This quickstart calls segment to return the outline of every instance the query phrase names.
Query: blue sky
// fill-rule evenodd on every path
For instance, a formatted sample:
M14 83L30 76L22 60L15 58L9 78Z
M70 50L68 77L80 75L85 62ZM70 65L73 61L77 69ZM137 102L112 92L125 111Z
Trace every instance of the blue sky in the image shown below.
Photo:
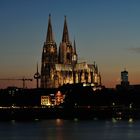
M72 43L75 37L79 61L86 61L90 63L96 62L98 64L102 77L102 82L105 86L109 87L113 87L120 82L120 73L125 67L129 73L129 80L131 84L140 84L140 65L139 63L140 55L140 0L0 0L0 78L20 78L24 76L27 77L33 77L36 70L36 63L38 62L40 68L41 60L41 56L43 44L45 40L46 36L49 12L51 15L52 23L54 35L58 48L62 37L62 33L64 21L64 16L67 15L67 20L70 37ZM0 81L0 88L10 85L15 85L22 86L21 82L15 83L12 81ZM28 83L29 88L35 86L34 81L32 84Z

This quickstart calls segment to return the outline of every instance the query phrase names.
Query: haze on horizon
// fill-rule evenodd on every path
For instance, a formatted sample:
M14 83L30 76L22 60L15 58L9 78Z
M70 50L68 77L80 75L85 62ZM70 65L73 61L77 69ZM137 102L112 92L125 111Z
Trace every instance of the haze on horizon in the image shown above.
M41 64L42 47L46 37L48 22L48 16L51 15L54 37L58 47L61 40L65 14L67 17L68 28L71 41L76 40L76 44L79 61L86 61L90 63L97 62L102 78L102 84L108 87L115 87L116 84L120 83L120 73L125 67L129 74L129 78L130 84L140 84L140 66L139 62L140 56L140 7L140 0L83 0L82 2L79 0L63 0L59 1L55 0L27 0L29 1L21 0L0 0L0 78L24 78L22 77L32 78L36 70L36 64L39 63L39 69ZM0 89L9 86L17 86L22 87L22 81L0 81ZM26 81L27 87L35 87L35 80L31 82Z

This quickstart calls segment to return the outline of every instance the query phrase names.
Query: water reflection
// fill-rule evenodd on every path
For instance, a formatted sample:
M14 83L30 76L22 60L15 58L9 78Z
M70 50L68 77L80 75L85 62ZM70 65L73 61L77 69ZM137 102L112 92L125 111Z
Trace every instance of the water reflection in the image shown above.
M56 125L58 126L62 126L64 124L64 120L62 119L58 119L60 118L56 119Z
M0 139L3 140L55 140L93 140L91 139L98 140L117 140L121 139L126 140L139 140L140 138L140 121L134 121L132 117L127 120L117 120L116 118L112 118L112 120L97 120L99 119L87 120L82 121L80 120L77 121L73 120L65 120L61 119L51 120L42 120L30 122L18 122L14 120L15 121L4 122L0 122Z
M133 118L129 118L128 122L131 123L133 123L133 121L134 123Z

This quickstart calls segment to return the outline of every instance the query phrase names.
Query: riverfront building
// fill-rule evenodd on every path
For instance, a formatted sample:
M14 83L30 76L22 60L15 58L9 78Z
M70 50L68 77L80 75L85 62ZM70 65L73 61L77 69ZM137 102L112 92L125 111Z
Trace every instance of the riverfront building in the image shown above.
M69 34L68 29L66 17L65 16L64 23L63 32L62 36L62 40L58 49L54 38L53 33L51 21L51 15L49 15L48 26L46 39L43 46L42 58L41 71L41 88L57 88L65 84L84 83L91 83L95 86L100 86L101 84L101 77L99 71L98 73L98 68L97 64L89 64L85 62L78 62L78 55L76 49L76 45L75 40L73 41L74 43L72 44L69 38Z

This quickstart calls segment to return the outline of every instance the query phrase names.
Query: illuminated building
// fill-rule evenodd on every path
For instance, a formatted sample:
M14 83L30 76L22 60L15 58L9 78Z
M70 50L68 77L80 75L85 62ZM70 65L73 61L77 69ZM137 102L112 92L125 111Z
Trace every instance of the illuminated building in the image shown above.
M121 90L123 90L126 89L124 90L128 89L126 90L133 89L134 85L133 86L129 85L128 76L128 70L127 72L124 68L124 71L121 71L121 83L117 85L116 84L116 89Z
M74 41L73 45L69 39L69 34L68 30L66 16L64 20L64 25L62 39L58 49L54 39L51 21L51 17L49 14L48 27L46 39L46 41L44 43L42 55L41 74L41 88L57 88L65 84L84 83L93 83L98 86L101 85L101 77L98 71L98 68L96 64L89 64L85 62L78 63L78 56L76 50L76 44L74 39L73 43Z
M55 95L55 105L59 105L64 102L64 96L59 90Z
M128 71L125 70L121 72L121 85L124 86L128 86L129 85L128 76Z
M50 96L41 96L41 105L46 106L51 106L51 100Z

